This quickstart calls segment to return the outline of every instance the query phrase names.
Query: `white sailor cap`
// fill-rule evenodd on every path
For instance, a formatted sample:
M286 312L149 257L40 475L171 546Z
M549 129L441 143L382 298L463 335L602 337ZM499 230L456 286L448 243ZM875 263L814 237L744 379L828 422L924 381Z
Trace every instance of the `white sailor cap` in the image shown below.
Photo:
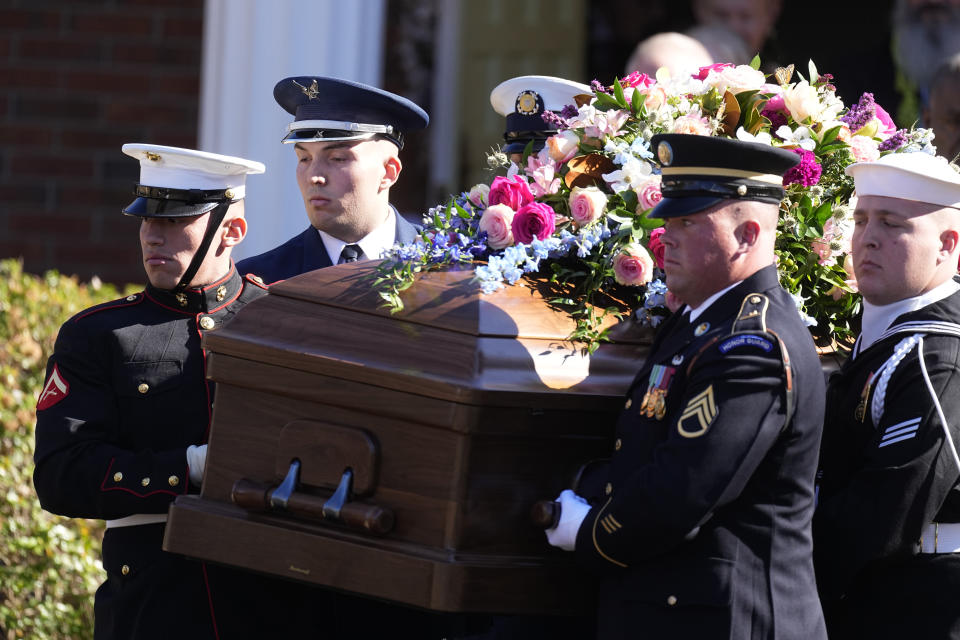
M587 95L592 97L593 93L588 85L557 77L536 75L527 75L511 78L501 83L494 88L490 95L491 104L497 113L506 117L506 130L504 134L506 145L503 150L508 153L521 153L527 144L533 139L535 151L543 147L546 138L557 132L556 127L543 120L542 115L546 111L559 112L569 105L576 107L575 95Z
M246 175L265 173L265 167L262 163L242 158L189 149L151 144L129 143L122 146L123 153L140 161L140 179L134 191L137 198L122 211L126 214L141 217L178 217L199 215L213 209L222 202L236 201L244 198Z
M947 207L960 208L960 174L952 168L945 158L924 152L903 152L887 154L875 161L851 164L846 169L846 173L854 178L856 195L861 196L884 196L927 203Z

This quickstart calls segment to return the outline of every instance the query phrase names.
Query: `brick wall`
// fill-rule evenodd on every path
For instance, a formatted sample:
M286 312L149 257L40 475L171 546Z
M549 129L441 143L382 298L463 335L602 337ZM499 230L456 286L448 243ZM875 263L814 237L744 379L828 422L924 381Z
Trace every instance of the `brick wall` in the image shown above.
M196 147L203 8L203 0L0 0L0 258L22 257L27 269L35 273L50 268L85 278L95 275L108 282L143 282L136 221L119 213L132 199L131 190L139 174L139 164L119 151L124 142L143 142L189 147Z

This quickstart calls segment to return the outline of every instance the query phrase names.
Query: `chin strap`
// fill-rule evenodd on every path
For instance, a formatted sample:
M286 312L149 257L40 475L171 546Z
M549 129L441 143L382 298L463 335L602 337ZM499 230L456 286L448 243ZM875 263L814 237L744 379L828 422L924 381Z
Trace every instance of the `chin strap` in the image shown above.
M205 259L207 253L214 237L220 226L230 206L235 200L226 200L221 202L210 212L206 230L200 244L184 274L174 289L174 293L180 293L186 289Z

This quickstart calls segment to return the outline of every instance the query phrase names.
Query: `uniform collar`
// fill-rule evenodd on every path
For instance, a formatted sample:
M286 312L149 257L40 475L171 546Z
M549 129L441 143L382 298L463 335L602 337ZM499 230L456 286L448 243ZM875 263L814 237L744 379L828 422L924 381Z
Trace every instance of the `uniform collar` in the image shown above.
M332 263L337 264L343 249L347 244L358 244L363 251L364 259L378 259L389 249L393 247L396 236L396 218L397 214L392 205L388 205L389 209L388 215L384 222L364 237L355 243L348 243L332 236L321 230L317 230Z
M855 356L873 345L884 332L888 328L893 324L896 319L905 314L914 312L944 299L960 290L960 283L955 279L950 279L926 293L885 305L874 305L863 299L862 330L855 349Z
M689 321L693 322L717 300L727 292L740 284L744 280L740 280L713 294L706 299L696 308L689 308L684 312L689 314Z
M146 295L155 302L172 310L185 314L210 313L224 307L238 297L243 287L243 282L231 259L231 269L223 278L202 287L184 289L183 293L175 293L171 290L156 288L149 284L146 288Z

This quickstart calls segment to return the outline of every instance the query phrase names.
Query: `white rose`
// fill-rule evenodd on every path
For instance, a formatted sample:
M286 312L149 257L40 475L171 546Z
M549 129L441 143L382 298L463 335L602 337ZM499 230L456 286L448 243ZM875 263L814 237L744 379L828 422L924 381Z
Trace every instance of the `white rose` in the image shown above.
M758 90L763 87L766 81L764 74L748 65L724 68L718 73L708 76L707 82L712 85L721 93L727 89L735 94L743 91Z
M804 122L807 118L816 119L823 109L817 90L813 87L804 79L789 88L783 93L784 104L796 122Z
M483 206L487 205L490 188L487 184L480 183L473 186L470 190L468 196L469 201L477 206Z
M554 162L561 163L568 161L575 155L578 149L579 139L576 134L568 130L564 130L546 140L546 147L550 157Z

